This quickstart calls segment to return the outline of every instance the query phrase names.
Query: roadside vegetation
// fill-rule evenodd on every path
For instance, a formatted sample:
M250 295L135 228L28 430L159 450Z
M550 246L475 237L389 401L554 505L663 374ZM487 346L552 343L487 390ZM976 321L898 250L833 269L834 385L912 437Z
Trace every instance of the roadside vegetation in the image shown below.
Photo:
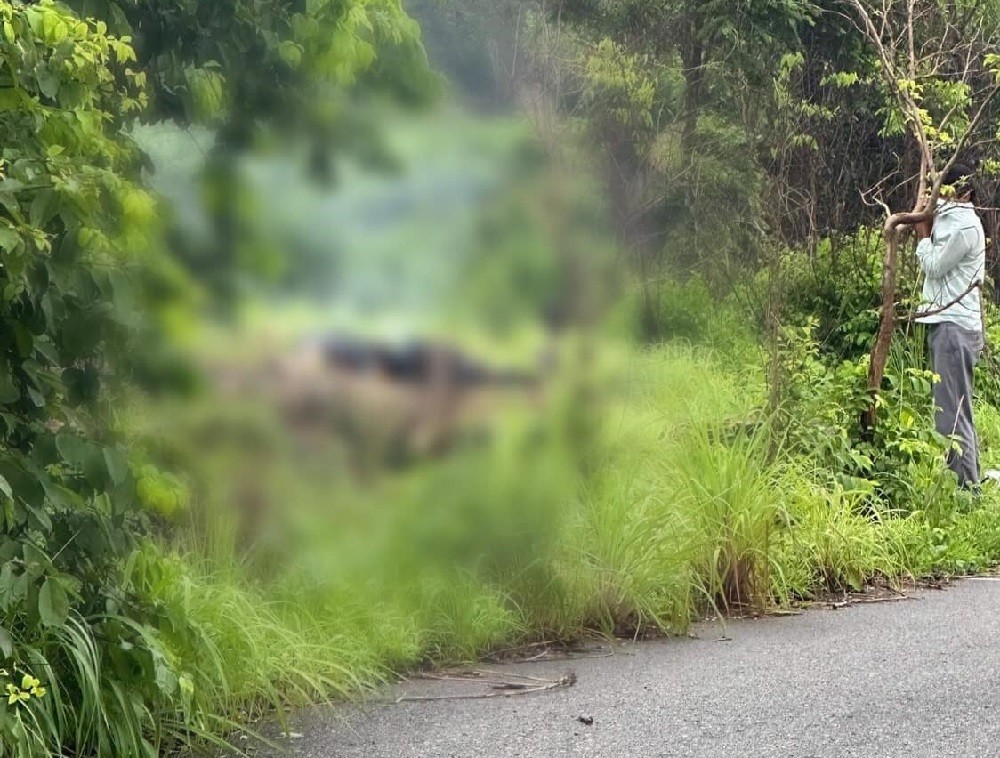
M923 334L907 315L920 279L904 235L888 309L883 300L884 212L909 207L961 144L979 169L990 254L986 323L991 346L1000 338L1000 315L992 301L997 235L997 3L769 1L757 3L567 0L560 4L511 0L377 0L272 4L227 0L0 2L0 118L8 134L0 165L0 669L0 755L146 756L222 748L233 730L289 707L355 696L405 670L463 660L534 641L572 641L583 635L681 634L696 619L786 608L796 603L914 579L972 574L1000 564L1000 486L962 494L942 461L951 442L935 434ZM504 370L470 379L460 413L426 419L429 394L368 380L332 385L302 356L330 333L370 340L432 335ZM990 350L978 366L976 406L984 468L1000 467L1000 373ZM871 389L871 357L881 321L893 327L882 380ZM884 39L864 25L865 12L884 23Z

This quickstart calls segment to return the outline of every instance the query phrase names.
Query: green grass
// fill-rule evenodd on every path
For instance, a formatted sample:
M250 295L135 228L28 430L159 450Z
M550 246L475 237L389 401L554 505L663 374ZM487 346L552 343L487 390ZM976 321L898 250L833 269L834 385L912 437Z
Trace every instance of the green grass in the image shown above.
M350 698L398 673L422 665L473 660L484 652L536 639L572 639L589 631L624 634L643 629L682 633L695 618L747 606L763 609L832 590L858 589L868 581L978 570L1000 560L1000 499L990 490L973 509L932 525L919 511L905 518L874 518L861 495L836 488L803 457L769 457L765 426L732 432L730 422L753 417L765 394L760 370L726 364L718 352L669 344L648 351L603 348L591 363L600 407L582 406L568 390L545 416L510 415L497 425L492 443L468 449L453 458L356 486L325 455L302 455L268 415L240 416L253 432L234 424L211 445L200 443L199 431L226 414L194 408L187 418L171 410L179 447L194 446L187 459L198 493L187 527L175 527L170 545L155 549L140 582L147 596L189 622L202 637L195 655L192 640L173 641L177 670L189 670L197 691L193 721L210 733L259 714L269 704L303 704L331 698ZM265 538L247 556L236 559L234 523L239 487L246 476L257 476L266 503ZM267 466L234 466L254 439L266 440ZM979 409L984 439L1000 439L1000 414ZM163 432L163 420L147 407L145 421Z

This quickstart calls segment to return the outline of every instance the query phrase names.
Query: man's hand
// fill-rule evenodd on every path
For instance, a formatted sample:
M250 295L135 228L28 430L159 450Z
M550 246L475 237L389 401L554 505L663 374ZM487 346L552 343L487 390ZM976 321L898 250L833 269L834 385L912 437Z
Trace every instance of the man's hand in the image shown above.
M933 219L915 224L914 224L913 228L916 234L919 239L925 239L931 236L933 227ZM913 213L923 213L927 205L926 201L919 201L914 209Z

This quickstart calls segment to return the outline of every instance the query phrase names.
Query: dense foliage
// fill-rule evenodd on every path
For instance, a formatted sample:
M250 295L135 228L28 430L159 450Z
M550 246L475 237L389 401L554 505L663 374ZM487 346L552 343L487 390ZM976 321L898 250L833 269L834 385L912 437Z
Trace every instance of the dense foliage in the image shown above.
M178 480L160 472L111 433L113 388L148 369L158 341L176 321L188 284L162 243L157 200L137 183L143 157L126 133L133 120L150 114L237 120L235 103L253 108L250 117L288 113L322 87L342 88L367 72L376 77L375 52L379 45L404 47L421 62L416 30L396 4L309 4L309 10L280 6L270 13L253 3L203 3L200 11L183 3L79 3L76 10L105 20L81 19L59 4L0 3L0 115L5 135L0 172L0 490L4 538L0 554L0 651L7 696L0 704L0 751L5 755L153 755L175 738L215 730L202 708L222 676L209 661L211 647L190 620L159 605L146 592L162 568L153 553L136 551L153 515L173 512L186 495ZM393 82L402 89L422 75L419 66ZM244 66L247 55L259 60L259 67Z
M734 272L766 264L776 244L809 254L817 246L878 222L885 207L909 210L914 201L920 157L892 86L882 76L883 63L853 7L843 0L722 3L575 0L557 4L510 2L492 16L494 27L519 29L509 54L520 62L509 86L529 97L538 90L588 135L619 237L635 252L646 275L664 268L682 276L696 270L724 289L732 287ZM906 60L906 3L870 4L879 20L885 5L885 40L916 97L914 104L933 130L945 123L938 146L954 144L980 104L991 79L995 2L975 2L959 10L950 4L927 1L914 6L914 47L919 59L912 67ZM993 103L976 126L964 157L984 167L980 198L993 198L997 183L991 179L997 106ZM994 210L983 211L989 232L997 221Z
M152 198L125 178L133 173L137 152L123 134L124 120L144 106L145 96L132 47L98 23L81 21L48 2L29 7L7 3L1 6L5 145L0 200L2 204L3 354L0 376L3 432L0 484L5 505L1 577L5 674L12 682L30 674L42 680L48 694L4 702L0 733L6 754L48 754L71 748L80 752L113 750L108 724L87 714L101 700L120 714L115 743L138 747L150 722L142 715L151 692L143 685L118 691L115 707L113 676L105 688L96 678L113 670L146 672L154 689L158 634L128 619L134 599L119 578L120 562L141 529L139 492L145 474L134 471L128 451L108 436L100 390L115 362L115 353L134 333L138 309L147 306L149 294L137 290L132 272L151 263L143 258L155 206ZM91 647L97 635L119 639L103 663ZM64 656L79 655L76 666Z

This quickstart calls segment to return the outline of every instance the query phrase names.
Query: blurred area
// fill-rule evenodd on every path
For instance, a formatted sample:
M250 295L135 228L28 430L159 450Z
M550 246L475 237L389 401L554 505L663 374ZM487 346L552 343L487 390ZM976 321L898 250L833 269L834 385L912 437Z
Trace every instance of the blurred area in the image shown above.
M203 557L216 570L236 565L256 580L309 586L331 594L348 585L359 598L371 582L384 583L375 595L392 607L393 592L412 593L435 577L472 572L490 580L533 572L533 561L549 552L589 451L588 426L597 410L593 379L608 309L616 297L616 243L605 222L600 193L569 138L557 150L545 145L544 124L518 105L520 93L506 81L494 42L453 9L431 2L414 2L407 8L421 24L432 67L439 71L444 85L416 103L398 97L362 96L350 104L351 120L371 127L365 147L271 131L233 147L217 129L162 122L135 127L134 137L149 159L148 182L164 200L167 243L191 275L190 303L197 316L172 323L173 342L196 381L134 396L120 423L161 471L177 472L161 512L164 536ZM417 598L414 618L435 607Z

